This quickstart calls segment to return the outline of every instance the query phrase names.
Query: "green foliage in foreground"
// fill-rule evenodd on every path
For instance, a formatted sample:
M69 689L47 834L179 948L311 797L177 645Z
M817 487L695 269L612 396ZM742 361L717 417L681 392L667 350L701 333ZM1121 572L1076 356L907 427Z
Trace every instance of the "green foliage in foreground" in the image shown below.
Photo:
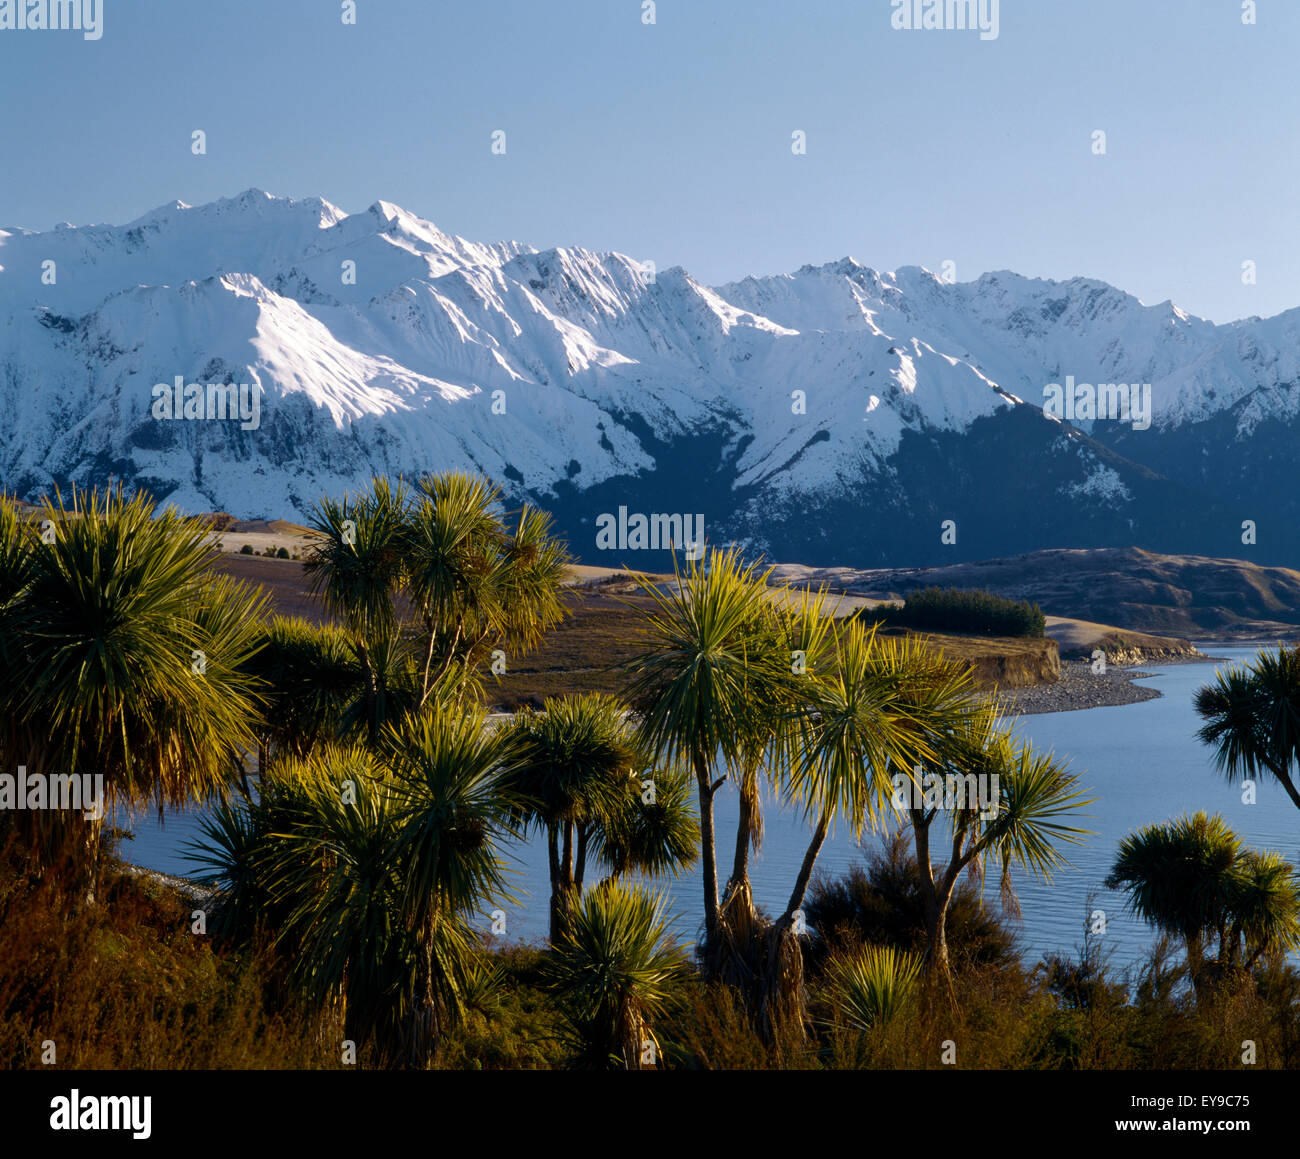
M115 797L162 806L217 795L200 853L222 895L208 900L211 942L189 936L175 903L142 904L148 887L84 854L101 830L92 824L61 843L15 826L0 865L0 1042L13 1042L9 1065L33 1065L31 1043L54 1037L72 1065L338 1065L337 1042L355 1041L360 1066L781 1067L1232 1067L1243 1037L1257 1045L1251 1065L1293 1066L1300 1055L1299 980L1282 955L1300 941L1295 871L1279 856L1246 850L1222 824L1200 816L1138 834L1122 846L1112 882L1162 934L1183 938L1188 965L1174 964L1166 941L1131 976L1116 976L1086 939L1078 961L1056 955L1029 973L1003 927L957 879L997 871L1008 904L1012 866L1046 878L1084 833L1066 822L1086 801L1066 766L1012 739L962 667L859 621L832 632L822 592L773 599L765 575L734 551L715 553L665 589L649 580L640 650L623 665L639 726L607 695L559 699L503 728L469 705L507 655L534 647L562 615L560 588L567 557L539 511L504 519L485 480L446 474L321 503L306 572L337 629L263 618L256 595L212 574L200 525L120 495L46 508L43 532L0 501L0 755L7 766L35 751L44 768L103 772ZM1197 702L1224 769L1266 769L1287 787L1297 751L1297 663L1285 652ZM480 920L510 896L505 847L524 825L547 832L554 900L550 950L491 951ZM762 841L763 787L801 808L812 835L784 912L773 922L754 905L748 859ZM900 809L917 857L825 888L811 879L830 826L894 828ZM979 593L923 593L901 611L948 631L1041 632L1041 612ZM694 964L666 930L662 899L624 882L625 874L672 872L702 858L704 941ZM932 802L890 803L898 781L929 771L953 784L991 784L994 808L953 802L950 841L931 840ZM730 779L742 798L730 876L719 882L712 797ZM255 744L262 760L255 798L242 757ZM589 862L609 875L584 893Z
M1245 778L1254 780L1262 772L1275 781L1298 809L1300 803L1300 647L1280 647L1262 651L1252 664L1232 667L1218 673L1214 682L1199 689L1193 704L1204 723L1197 738L1212 749L1217 768L1234 784Z
M831 999L833 1007L848 1025L860 1031L869 1031L878 1026L887 1025L913 998L922 969L921 957L887 946L864 946L854 953L831 961Z
M625 888L611 881L590 892L577 908L546 964L547 978L559 997L576 1064L585 1068L633 1070L657 1066L660 1047L652 1027L674 1000L677 983L686 975L687 954L669 939L664 898L635 887Z
M1187 953L1191 980L1200 996L1206 995L1207 987L1248 971L1266 956L1276 958L1300 946L1300 880L1294 868L1278 854L1248 849L1220 817L1199 812L1167 824L1147 826L1125 837L1106 885L1126 891L1132 911L1165 934L1181 938ZM1205 960L1211 948L1216 954L1212 963Z
M689 785L683 770L670 763L656 764L634 733L625 705L611 696L599 693L548 699L543 712L521 711L506 728L518 754L509 788L518 802L523 826L546 836L550 881L550 940L558 943L571 909L582 894L587 872L599 862L614 879L628 872L671 875L690 865L697 856Z
M881 622L886 626L918 630L998 637L1044 637L1046 623L1045 616L1036 603L1012 600L987 592L932 587L909 595L902 606L884 604L860 613L862 618Z
M9 773L20 765L42 776L103 777L106 804L176 806L223 794L235 778L241 754L252 741L256 688L245 667L259 646L258 623L267 602L260 592L212 573L206 526L169 508L159 513L144 497L126 498L120 490L110 493L74 491L70 502L46 503L35 520L27 520L10 501L0 499L0 767ZM67 848L93 849L99 830L83 823L82 810L4 810L0 833L16 828L41 841L50 857Z
M1054 956L1031 971L1019 962L972 964L954 932L956 1010L921 977L889 1018L857 1026L832 966L809 965L809 1000L815 1031L803 1045L765 1044L734 992L687 973L674 978L671 1001L653 1024L659 1066L668 1069L1241 1069L1243 1040L1256 1042L1255 1070L1300 1068L1300 976L1293 968L1264 959L1232 988L1221 988L1207 1005L1197 1005L1185 969L1160 942L1134 970L1117 973L1086 943L1075 956ZM9 850L0 860L0 1036L0 1069L40 1067L40 1042L56 1040L59 1066L82 1068L341 1068L338 1043L345 1037L338 1010L307 1007L275 980L282 966L272 945L233 950L189 932L193 903L146 879L107 873L97 906L64 893L58 878L31 868ZM495 984L468 992L464 1017L444 1035L429 1064L450 1069L563 1069L584 1061L570 1033L581 1008L556 989L549 953L530 946L501 946L481 958ZM373 1048L362 1046L356 1064L364 1069L383 1064ZM944 1041L956 1044L955 1064L942 1063ZM860 954L864 947L847 943L843 954Z
M339 1004L348 1036L391 1064L425 1064L438 1038L463 1017L472 994L483 989L481 953L470 925L472 915L508 898L502 843L518 805L507 789L515 751L509 733L485 729L482 714L438 707L384 734L381 751L328 744L307 757L280 760L264 778L258 801L220 810L205 823L194 857L228 899L214 922L214 932L241 948L268 939L287 956L285 980L320 1010Z

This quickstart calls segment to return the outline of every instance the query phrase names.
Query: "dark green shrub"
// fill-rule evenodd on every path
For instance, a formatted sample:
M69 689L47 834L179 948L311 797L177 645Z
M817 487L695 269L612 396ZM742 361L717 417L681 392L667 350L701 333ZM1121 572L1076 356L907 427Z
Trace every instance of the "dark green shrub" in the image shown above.
M1007 599L986 591L970 591L953 588L943 589L935 587L909 595L902 606L884 605L859 613L864 617L879 621L888 627L1006 637L1042 637L1045 633L1045 616L1037 604Z
M899 834L883 848L868 856L866 866L853 865L846 875L833 879L817 876L811 884L804 907L806 921L813 934L809 953L812 964L819 966L837 945L879 944L923 954L927 946L919 868L907 841ZM947 939L953 960L981 966L1005 966L1016 960L1015 935L982 902L978 885L965 878L956 886L948 912Z
M260 636L260 649L244 663L247 670L263 682L261 697L264 705L263 718L257 729L261 741L296 756L306 756L320 742L336 738L347 731L351 720L349 713L363 696L363 674L345 633L335 627L317 627L302 619L275 617Z

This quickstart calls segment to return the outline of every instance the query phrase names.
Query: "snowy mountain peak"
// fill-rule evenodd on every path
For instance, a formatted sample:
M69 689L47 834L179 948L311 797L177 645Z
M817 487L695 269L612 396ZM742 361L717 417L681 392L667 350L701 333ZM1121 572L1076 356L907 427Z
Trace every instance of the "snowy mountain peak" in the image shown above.
M586 502L612 504L708 504L712 526L792 557L801 544L856 544L857 557L884 550L879 536L932 551L928 529L943 509L977 501L977 480L1020 467L1045 481L1043 535L1052 537L1053 494L1068 504L1105 497L1120 533L1131 536L1140 496L1166 474L1187 476L1172 502L1187 503L1196 488L1233 478L1232 456L1279 444L1273 462L1292 462L1300 423L1300 311L1218 327L1167 302L1151 307L1097 279L1041 280L999 270L953 285L921 265L881 273L851 257L709 288L680 266L658 271L619 252L467 241L386 200L352 215L318 197L295 200L252 189L194 208L176 200L122 226L0 231L0 402L9 418L0 445L0 486L32 496L55 483L99 481L109 471L189 508L303 516L320 494L355 485L376 471L409 474L450 465L480 471L583 524ZM257 427L160 422L150 414L151 387L181 377L187 382L256 384L264 401ZM1147 384L1152 421L1139 430L1086 411L1056 421L1042 410L1048 384ZM1014 515L1014 534L1028 534L1038 515Z

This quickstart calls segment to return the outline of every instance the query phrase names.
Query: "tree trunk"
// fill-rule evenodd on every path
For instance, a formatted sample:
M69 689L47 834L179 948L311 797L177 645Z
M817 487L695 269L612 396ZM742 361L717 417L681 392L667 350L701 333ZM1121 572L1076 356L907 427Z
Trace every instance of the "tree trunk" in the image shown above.
M1243 942L1243 931L1240 921L1233 921L1228 933L1229 945L1229 960L1234 966L1240 963L1247 950ZM1223 954L1221 937L1221 945L1220 954Z
M732 871L723 893L719 909L719 927L709 964L709 974L729 984L748 991L752 988L756 972L760 969L762 950L759 944L759 925L749 875L749 855L752 847L759 807L756 791L756 778L751 771L742 776L738 821Z
M1274 763L1266 763L1294 805L1300 810L1300 791L1290 777L1289 770L1286 766L1279 766Z
M82 820L85 830L83 839L87 883L86 903L94 906L100 890L100 882L102 867L102 819L98 821ZM101 805L101 813L106 809L106 805Z
M739 812L732 871L725 890L721 909L726 912L728 924L742 935L754 926L756 918L749 878L749 861L759 809L756 772L751 770L744 774L740 791Z
M429 694L430 680L430 668L436 640L437 630L431 615L426 611L424 621L428 637L422 669L421 691L418 706L422 708Z
M1196 1001L1200 1004L1205 996L1204 991L1204 955L1199 934L1190 934L1185 934L1189 973Z
M433 968L433 944L436 918L430 917L426 921L420 937L420 948L417 954L417 974L413 998L411 1020L412 1026L409 1045L409 1065L416 1069L426 1069L438 1035L438 1014L434 991Z
M828 809L822 815L807 850L793 890L786 908L785 919L793 920L794 914L800 910L821 848L824 843L830 822L830 813Z
M557 848L557 834L554 826L548 826L547 833L548 862L551 887L549 911L550 940L553 946L557 944L560 936L560 925L559 910L561 889L559 859Z
M925 890L924 905L924 913L926 926L928 959L932 970L943 977L950 976L950 964L946 934L946 920L949 900L939 898L933 889Z
M949 982L951 975L946 935L946 916L955 877L950 866L942 884L936 881L930 851L930 827L933 817L926 818L923 810L911 810L917 862L919 866L924 918L926 927L928 968L935 975Z
M581 898L584 883L588 844L590 833L589 826L583 825L578 829L577 857L574 875L574 891L577 898Z
M638 1071L647 1068L642 1062L643 1049L649 1037L649 1028L637 1011L633 1009L625 1015L626 1023L622 1033L621 1052L624 1065L627 1070Z
M248 780L244 756L236 749L234 758L237 773L238 773L241 791L247 803L251 804L252 800L251 789Z
M751 848L754 805L746 788L742 788L739 806L739 814L731 880L735 882L747 881L748 877L749 853Z
M701 855L705 916L705 933L706 951L711 952L715 946L718 932L719 910L713 806L714 790L710 784L708 763L703 754L697 751L692 757L697 781L701 843ZM706 953L706 962L711 954Z
M378 691L377 677L370 656L368 647L364 640L358 640L357 650L362 663L366 683L365 700L367 712L368 733L370 744L374 745L377 739L378 731L377 713Z
M758 1006L760 1031L766 1043L774 1042L782 1025L787 1028L800 1040L805 1034L804 1017L803 958L795 915L801 912L808 885L829 828L830 811L826 809L821 815L806 852L784 913L768 932L765 959L759 984Z
M574 824L570 821L565 821L562 828L562 844L559 862L559 879L556 936L562 936L569 926L573 905L573 850Z

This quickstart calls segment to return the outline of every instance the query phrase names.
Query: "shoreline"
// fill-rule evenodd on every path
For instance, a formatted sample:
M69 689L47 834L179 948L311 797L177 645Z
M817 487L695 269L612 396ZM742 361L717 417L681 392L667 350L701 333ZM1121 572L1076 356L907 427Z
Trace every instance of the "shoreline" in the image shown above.
M1191 656L1172 656L1127 665L1109 664L1105 673L1093 673L1090 660L1061 660L1061 677L1058 682L1002 691L1002 695L1008 716L1032 715L1128 705L1159 698L1163 695L1160 691L1134 683L1159 674L1158 669L1177 665L1222 663L1225 658L1208 654ZM1241 647L1239 643L1223 641L1201 641L1207 647Z
M175 891L187 904L205 906L217 903L222 892L213 886L206 885L196 879L145 867L128 860L118 851L115 855L123 874L133 878L147 880L157 887Z
M1133 666L1110 665L1105 673L1092 673L1090 661L1062 661L1060 679L1052 684L1042 684L1001 692L1007 716L1037 715L1048 713L1078 711L1092 708L1121 706L1158 698L1163 694L1154 689L1137 685L1133 681L1152 675Z

